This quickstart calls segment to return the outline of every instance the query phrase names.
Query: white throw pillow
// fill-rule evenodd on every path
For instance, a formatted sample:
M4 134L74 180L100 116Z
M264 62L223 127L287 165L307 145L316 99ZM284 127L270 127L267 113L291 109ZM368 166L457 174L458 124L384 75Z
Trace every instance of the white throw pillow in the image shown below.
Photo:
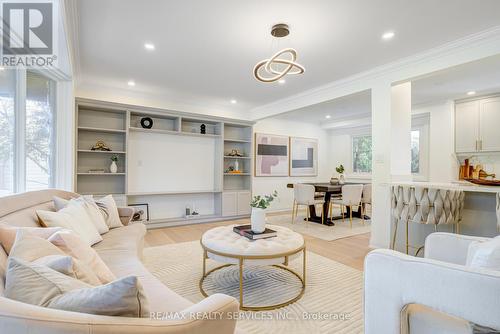
M88 214L83 200L71 199L66 207L56 212L40 210L35 210L39 219L39 223L43 226L48 227L61 227L72 230L90 245L92 245L103 240Z
M144 294L142 286L136 276L128 276L105 285L94 287L44 266L26 262L13 257L9 262L6 276L5 297L34 305L63 310L76 312L112 316L139 317L149 317L147 300Z
M92 196L82 196L73 200L81 202L86 210L92 222L100 234L103 234L109 231L109 230L102 212L95 202ZM56 196L54 196L53 199L55 210L59 211L67 206L70 201Z
M99 256L95 250L86 243L74 232L68 230L64 230L55 233L47 240L58 247L61 251L70 256L81 261L84 264L90 268L102 284L106 284L116 279L115 275L110 270Z
M30 262L35 262L46 265L53 269L92 285L101 285L102 283L92 268L82 261L72 258L70 264L67 263L67 259L60 259L60 257L69 257L64 252L49 241L21 230L17 234L16 239L10 253L9 258L13 257ZM71 269L67 266L71 265ZM66 266L66 270L62 267ZM62 270L57 270L58 267Z
M473 242L469 245L467 257L466 266L473 268L481 268L495 270L500 271L500 235L494 238L485 242Z
M95 200L95 202L100 209L101 209L105 219L107 225L110 229L123 226L122 222L121 222L116 203L111 194L106 196L99 199Z

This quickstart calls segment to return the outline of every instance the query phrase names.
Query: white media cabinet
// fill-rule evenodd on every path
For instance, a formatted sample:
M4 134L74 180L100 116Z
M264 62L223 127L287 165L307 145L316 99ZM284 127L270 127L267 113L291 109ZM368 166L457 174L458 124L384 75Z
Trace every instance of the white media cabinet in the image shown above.
M76 98L76 116L75 191L81 194L90 194L97 196L112 194L121 205L149 203L150 219L147 224L150 228L246 217L250 216L250 208L253 162L253 122L205 116L182 112ZM100 139L113 151L91 151L92 146ZM109 168L113 154L118 157L118 173L110 173ZM153 127L145 130L139 122L144 116L153 119ZM224 173L228 167L237 161L242 174ZM185 217L185 207L194 207L200 214L194 217ZM234 148L244 155L238 158L229 155ZM93 169L104 169L105 173L89 173ZM206 134L200 134L200 127L204 123L206 128Z

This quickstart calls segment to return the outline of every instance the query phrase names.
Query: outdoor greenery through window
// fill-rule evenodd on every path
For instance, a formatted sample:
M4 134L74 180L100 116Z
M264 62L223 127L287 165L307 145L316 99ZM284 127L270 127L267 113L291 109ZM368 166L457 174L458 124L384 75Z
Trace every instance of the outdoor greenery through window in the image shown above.
M35 73L25 71L4 69L0 71L0 196L18 192L42 189L54 186L54 174L53 170L55 125L54 100L54 81Z
M372 169L372 140L371 136L367 135L368 136L357 136L352 138L352 151L353 173L370 173Z
M370 135L366 135L364 136L356 136L352 138L352 167L354 173L371 173L372 167L372 139ZM411 172L417 175L420 171L420 130L411 130Z

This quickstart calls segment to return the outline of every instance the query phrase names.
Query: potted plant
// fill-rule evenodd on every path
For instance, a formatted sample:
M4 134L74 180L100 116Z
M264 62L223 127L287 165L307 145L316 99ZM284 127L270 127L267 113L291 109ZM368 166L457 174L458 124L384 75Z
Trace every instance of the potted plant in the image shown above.
M339 184L343 184L345 183L345 179L344 175L345 169L343 165L341 163L337 168L336 166L336 170L339 175Z
M253 197L253 199L250 204L252 208L251 219L251 228L253 232L257 233L261 233L265 231L266 219L266 215L265 210L269 207L271 203L277 196L277 191L275 191L271 194L262 196L258 195Z
M110 172L113 173L117 173L117 166L116 162L118 161L118 156L116 155L112 155L110 159L111 159Z

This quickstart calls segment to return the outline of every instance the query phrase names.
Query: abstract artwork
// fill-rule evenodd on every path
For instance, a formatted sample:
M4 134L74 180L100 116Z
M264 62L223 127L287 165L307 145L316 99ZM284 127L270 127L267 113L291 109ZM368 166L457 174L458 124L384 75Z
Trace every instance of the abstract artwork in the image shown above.
M317 139L301 138L295 137L291 137L290 140L291 161L290 164L290 176L317 176L318 144Z
M289 137L284 136L256 133L255 146L256 144L255 155L255 176L288 176L289 162Z

